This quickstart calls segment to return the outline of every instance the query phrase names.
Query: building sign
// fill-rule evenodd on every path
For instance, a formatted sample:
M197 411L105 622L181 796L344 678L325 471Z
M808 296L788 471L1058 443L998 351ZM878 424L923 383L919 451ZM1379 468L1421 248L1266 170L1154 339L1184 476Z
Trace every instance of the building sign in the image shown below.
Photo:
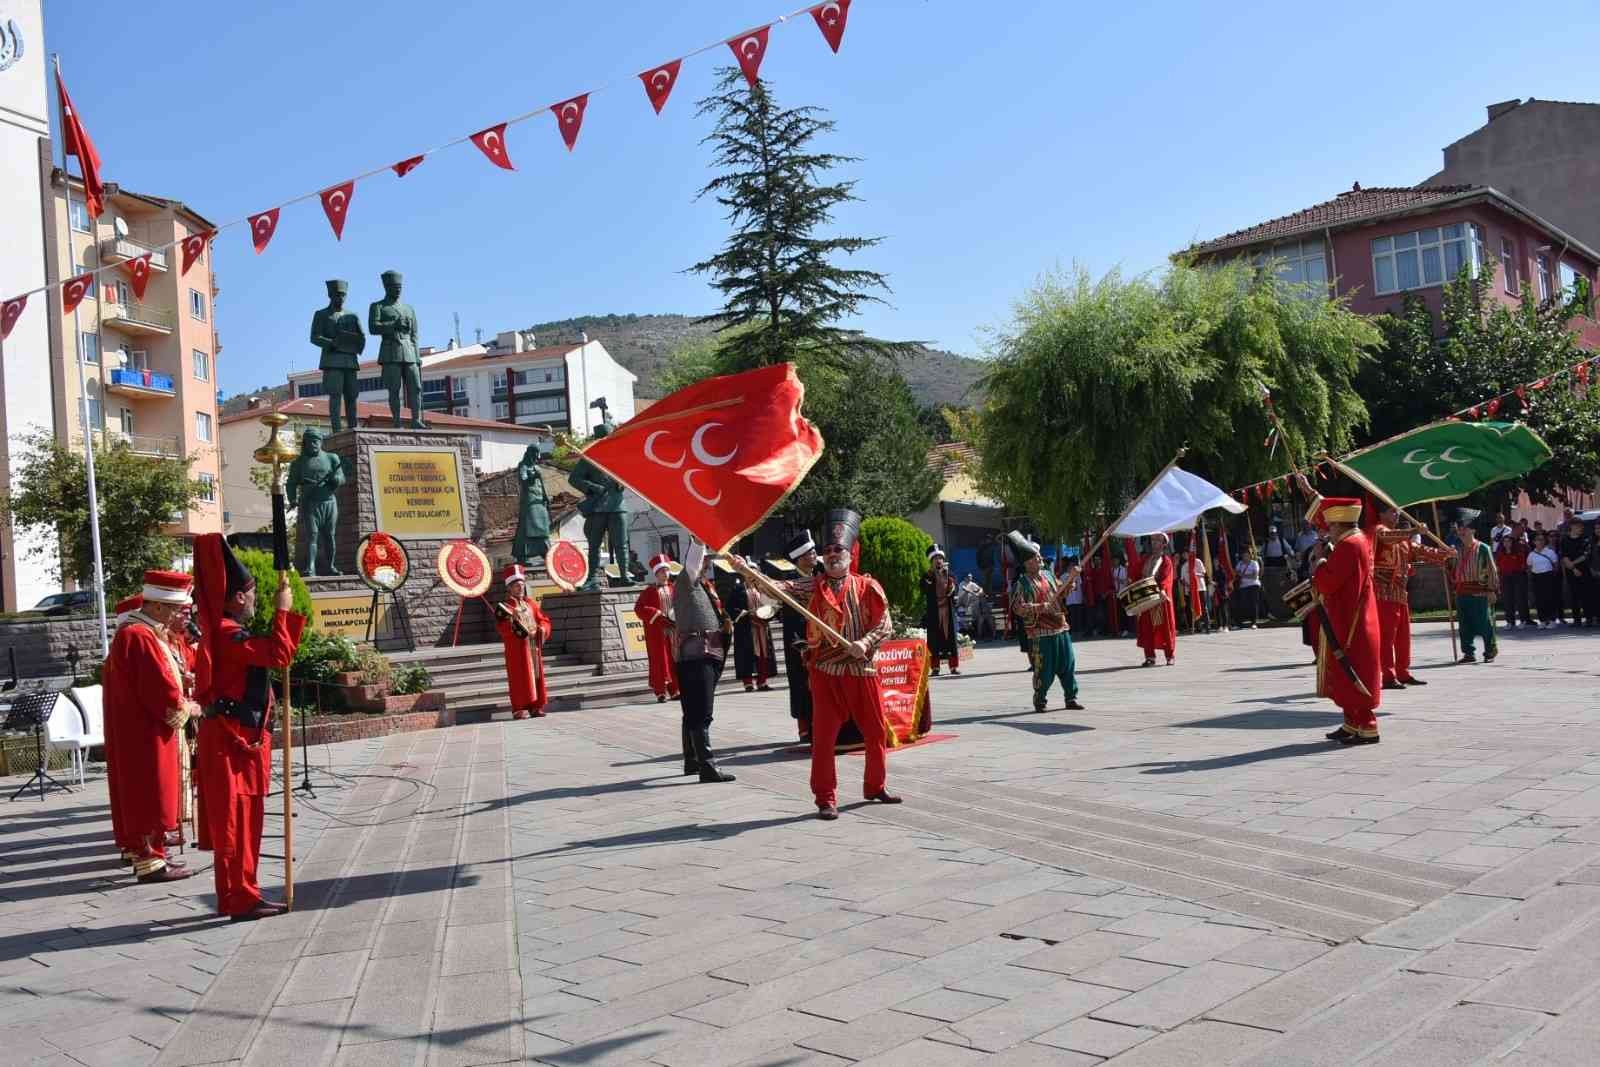
M459 451L451 448L421 449L402 446L371 446L372 481L378 529L400 538L453 538L470 536Z
M369 618L372 618L372 640L390 640L394 635L390 613L390 598L378 597L375 619L372 615L373 596L365 592L311 593L311 625L328 635L345 637L358 642L368 640Z
M632 609L618 606L614 609L618 624L623 636L623 650L627 659L632 660L648 658L644 624Z

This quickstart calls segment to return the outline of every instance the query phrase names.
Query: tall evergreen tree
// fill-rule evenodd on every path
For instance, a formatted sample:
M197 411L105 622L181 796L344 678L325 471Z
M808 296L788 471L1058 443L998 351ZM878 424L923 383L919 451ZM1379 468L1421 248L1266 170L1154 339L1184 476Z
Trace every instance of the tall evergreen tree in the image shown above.
M689 271L709 275L725 300L722 312L699 321L717 323L723 349L736 369L748 369L791 360L804 347L836 368L848 366L860 355L900 355L911 345L874 340L835 324L890 292L883 273L839 266L834 260L878 245L879 237L824 236L837 206L854 200L854 181L828 182L828 171L857 159L814 149L813 139L835 129L819 107L780 108L763 80L750 89L738 68L721 68L716 92L699 102L699 114L715 116L716 126L703 142L714 146L714 167L720 171L698 194L716 198L733 230L720 252L692 266Z

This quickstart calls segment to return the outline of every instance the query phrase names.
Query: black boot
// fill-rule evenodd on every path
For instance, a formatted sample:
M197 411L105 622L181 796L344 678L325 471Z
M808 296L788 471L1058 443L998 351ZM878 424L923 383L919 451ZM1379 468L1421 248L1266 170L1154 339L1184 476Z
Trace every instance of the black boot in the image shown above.
M736 780L734 775L722 772L716 767L710 745L709 729L702 727L692 733L698 764L699 781L703 783L728 782Z
M695 775L699 773L699 765L696 755L692 731L686 723L681 726L683 757L684 762L683 775Z

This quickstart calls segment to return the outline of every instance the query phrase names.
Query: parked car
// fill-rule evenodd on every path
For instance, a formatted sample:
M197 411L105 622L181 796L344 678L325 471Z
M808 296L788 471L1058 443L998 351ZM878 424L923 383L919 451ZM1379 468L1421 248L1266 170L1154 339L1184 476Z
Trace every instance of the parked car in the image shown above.
M53 616L64 615L92 609L94 605L94 595L92 590L78 590L48 595L31 608L25 609L24 613L38 613Z

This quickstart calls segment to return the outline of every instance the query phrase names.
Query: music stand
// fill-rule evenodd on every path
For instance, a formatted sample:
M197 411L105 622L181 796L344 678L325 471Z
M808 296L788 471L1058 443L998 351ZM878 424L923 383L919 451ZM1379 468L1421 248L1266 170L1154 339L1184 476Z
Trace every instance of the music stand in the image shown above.
M36 784L42 803L48 788L58 788L71 793L71 787L55 779L48 772L48 747L45 740L45 727L60 695L52 690L37 690L18 694L8 709L4 725L6 729L24 730L30 727L34 730L39 753L39 764L32 777L14 792L10 799L14 802Z

